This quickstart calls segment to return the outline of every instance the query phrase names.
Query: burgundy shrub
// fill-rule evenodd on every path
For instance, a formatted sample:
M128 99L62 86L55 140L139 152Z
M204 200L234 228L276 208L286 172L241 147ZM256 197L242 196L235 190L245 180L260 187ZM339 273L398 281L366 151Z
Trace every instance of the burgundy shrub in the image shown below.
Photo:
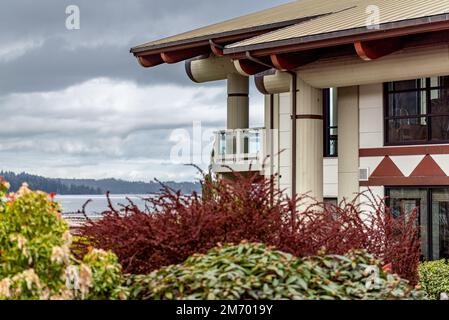
M136 274L145 274L161 267L182 262L195 253L203 253L221 243L239 243L244 240L252 242L261 242L300 257L314 255L324 252L328 254L343 254L353 249L365 249L393 267L393 271L415 283L417 278L417 267L420 256L419 232L414 220L415 212L408 218L394 218L383 200L375 199L372 195L362 194L359 200L370 205L370 210L364 213L361 205L356 205L357 201L343 205L342 207L319 204L297 213L298 204L307 197L292 200L273 188L273 181L254 176L243 176L236 173L236 180L223 179L216 181L205 179L203 183L203 197L195 193L187 197L164 186L160 196L146 199L147 209L142 211L133 204L117 209L110 205L102 220L89 222L79 230L81 237L89 239L92 246L116 252L126 272Z

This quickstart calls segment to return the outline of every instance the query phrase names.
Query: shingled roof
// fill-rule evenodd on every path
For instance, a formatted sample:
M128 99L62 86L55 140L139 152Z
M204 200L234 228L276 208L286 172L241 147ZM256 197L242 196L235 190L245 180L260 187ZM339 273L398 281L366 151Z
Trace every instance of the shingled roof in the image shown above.
M304 43L319 39L335 37L351 34L373 32L394 28L401 28L432 23L449 20L449 0L362 0L356 2L355 6L329 15L322 16L300 23L232 44L226 46L225 53L232 53L263 48L273 47L296 43ZM378 10L379 18L377 29L370 23L370 17L374 12L374 10Z
M136 56L143 67L150 67L165 63L175 63L192 58L213 53L219 56L230 55L232 59L247 59L249 55L259 57L339 46L352 45L357 42L402 37L440 31L446 34L449 29L449 0L300 0L293 2L177 35L143 44L132 48L131 52ZM378 21L371 19L378 10Z
M353 6L358 0L299 0L290 3L240 17L187 32L136 46L131 49L132 53L147 52L151 53L156 50L164 50L178 46L191 46L194 44L206 44L211 39L221 40L228 37L240 40L238 36L242 35L244 39L250 37L256 33L261 33L284 27L322 15L334 13Z

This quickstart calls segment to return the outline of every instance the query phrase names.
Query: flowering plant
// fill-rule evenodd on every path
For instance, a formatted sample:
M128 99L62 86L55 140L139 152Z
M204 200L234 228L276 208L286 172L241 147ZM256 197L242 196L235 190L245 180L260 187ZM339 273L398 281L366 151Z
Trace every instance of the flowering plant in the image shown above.
M112 291L120 289L121 279L121 268L113 254L98 250L93 250L81 261L76 260L71 253L72 238L67 224L61 216L59 204L53 201L51 197L45 193L31 191L25 183L17 193L11 193L7 196L8 185L6 181L0 178L0 299L101 299L113 295ZM113 297L124 298L124 294L115 293Z
M1 197L4 197L6 193L10 186L8 182L2 177L0 175L0 200L1 202Z

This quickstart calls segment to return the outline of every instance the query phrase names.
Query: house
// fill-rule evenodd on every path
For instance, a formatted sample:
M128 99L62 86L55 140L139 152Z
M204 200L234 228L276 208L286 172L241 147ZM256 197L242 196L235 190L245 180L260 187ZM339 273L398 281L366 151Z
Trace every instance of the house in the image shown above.
M267 176L276 175L277 186L291 194L308 194L317 200L336 201L353 198L356 194L369 188L379 197L389 197L390 204L396 213L406 212L419 207L419 222L422 228L423 252L427 259L449 258L449 4L449 0L300 0L288 4L134 47L131 51L143 67L152 67L165 63L185 62L187 75L197 83L227 80L227 129L217 133L213 162L215 172L225 174L231 169L242 172L255 171ZM258 89L265 97L265 129L249 128L248 91L250 78L254 78Z

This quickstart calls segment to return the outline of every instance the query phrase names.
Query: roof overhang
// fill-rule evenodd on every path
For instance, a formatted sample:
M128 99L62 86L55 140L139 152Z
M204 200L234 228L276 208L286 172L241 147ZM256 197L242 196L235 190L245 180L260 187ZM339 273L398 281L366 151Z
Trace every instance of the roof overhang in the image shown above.
M413 35L416 34L449 30L449 14L442 14L429 17L419 18L400 21L382 24L375 29L370 29L365 27L308 36L283 40L268 42L246 46L240 46L224 49L224 54L230 56L235 59L244 58L247 52L251 52L252 56L267 56L267 55L288 53L337 46L354 43L360 41L369 41Z
M165 63L170 64L195 58L199 56L208 57L212 55L232 59L237 70L244 75L252 75L273 68L284 71L294 70L324 57L331 57L345 55L357 55L364 60L374 60L393 53L407 47L435 43L449 43L449 14L441 5L423 13L429 15L422 17L405 19L405 17L418 16L422 11L423 6L415 8L415 15L402 14L400 21L398 16L391 16L392 11L395 15L399 8L390 9L390 16L377 26L367 27L360 17L357 23L344 18L350 17L360 13L360 5L341 8L337 11L329 12L330 8L323 10L317 14L290 20L219 32L220 28L213 27L208 35L202 29L201 36L193 36L190 32L135 47L130 49L143 67L151 67ZM351 21L331 28L325 26L334 26L328 21L337 21Z
M211 45L210 44L211 39L216 44L223 46L223 47L228 44L238 42L247 39L272 31L300 23L315 18L322 16L322 14L308 17L284 21L247 28L218 33L197 37L190 38L161 44L151 45L143 45L134 47L129 50L136 56L141 56L159 54L163 52L175 51Z

